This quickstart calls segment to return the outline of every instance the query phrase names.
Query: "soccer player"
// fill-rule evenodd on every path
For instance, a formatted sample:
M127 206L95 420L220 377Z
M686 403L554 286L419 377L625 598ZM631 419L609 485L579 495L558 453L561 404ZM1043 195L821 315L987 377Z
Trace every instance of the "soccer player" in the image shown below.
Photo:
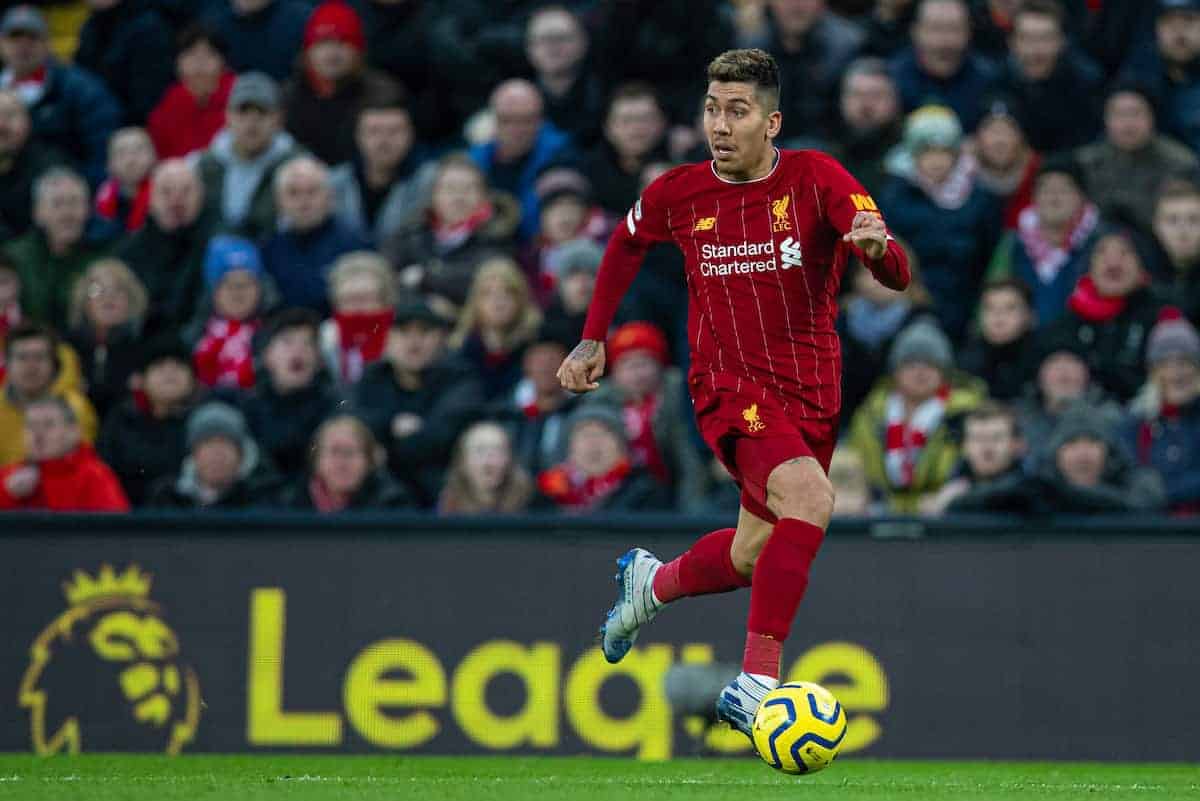
M703 122L713 159L672 169L650 184L608 242L582 338L558 370L563 387L579 393L595 389L605 366L604 338L619 303L653 243L672 241L684 252L689 296L690 391L700 432L742 488L738 526L707 533L686 552L665 565L644 549L634 548L618 560L619 598L601 627L603 652L610 662L618 662L633 645L639 631L665 605L679 598L752 587L742 671L717 698L717 716L748 735L760 699L778 684L782 647L808 583L809 568L823 540L833 507L833 488L826 475L836 438L840 401L840 352L835 323L838 286L848 257L858 255L882 284L901 291L911 278L904 252L893 242L871 196L832 158L816 151L781 151L772 144L782 125L777 65L768 53L756 49L727 51L709 64Z

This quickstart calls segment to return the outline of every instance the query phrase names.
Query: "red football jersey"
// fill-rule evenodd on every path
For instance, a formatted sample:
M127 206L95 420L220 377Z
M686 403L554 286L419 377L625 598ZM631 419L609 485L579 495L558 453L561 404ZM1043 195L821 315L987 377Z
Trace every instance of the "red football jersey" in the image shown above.
M747 382L779 395L799 418L831 417L840 411L841 350L835 328L838 290L848 255L858 249L842 240L858 211L879 212L864 188L835 160L822 152L780 150L771 173L752 181L734 182L718 177L711 161L674 168L649 185L611 238L597 278L596 288L583 337L603 341L615 310L651 245L671 240L684 252L689 299L690 377L743 392ZM879 261L865 263L882 283L901 290L908 285L909 269L903 252L889 237L887 253Z

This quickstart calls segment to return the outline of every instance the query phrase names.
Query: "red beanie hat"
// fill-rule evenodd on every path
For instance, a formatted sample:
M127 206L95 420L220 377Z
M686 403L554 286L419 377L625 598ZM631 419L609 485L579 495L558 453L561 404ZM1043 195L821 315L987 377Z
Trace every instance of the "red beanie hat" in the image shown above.
M357 13L343 0L329 0L316 8L309 17L304 34L304 48L307 49L317 42L332 39L347 43L361 53L366 49L365 37L361 20Z
M613 333L607 348L607 358L610 365L615 366L624 355L635 350L647 350L663 365L667 365L669 358L667 341L662 331L650 322L629 322L621 326Z

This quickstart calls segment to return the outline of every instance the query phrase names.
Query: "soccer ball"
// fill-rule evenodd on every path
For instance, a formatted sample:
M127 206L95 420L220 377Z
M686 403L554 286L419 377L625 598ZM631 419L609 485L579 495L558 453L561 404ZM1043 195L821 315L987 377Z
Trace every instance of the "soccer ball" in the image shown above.
M767 694L758 708L752 727L752 739L758 755L772 767L790 774L814 773L832 764L839 751L847 731L846 715L837 699L825 688L810 682L785 683Z

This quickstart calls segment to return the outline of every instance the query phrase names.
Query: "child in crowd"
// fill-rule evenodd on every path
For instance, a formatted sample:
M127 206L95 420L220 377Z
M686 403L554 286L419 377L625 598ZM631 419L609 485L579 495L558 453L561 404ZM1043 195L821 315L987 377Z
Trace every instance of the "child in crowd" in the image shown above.
M247 390L254 385L253 338L259 327L266 302L266 275L257 249L250 241L237 237L223 235L212 238L206 254L204 269L205 283L211 299L211 312L193 352L197 379L206 386Z
M1001 279L986 283L982 295L978 333L971 338L959 358L958 365L964 371L985 380L988 384L990 397L997 400L1010 401L1020 396L1034 372L1034 330L1035 320L1031 304L1032 296L1029 286L1018 279Z
M136 231L143 226L148 212L150 195L150 177L157 160L155 149L150 137L144 129L139 127L128 127L117 131L111 138L108 147L108 177L97 190L95 198L95 213L99 218L112 222L124 231Z

